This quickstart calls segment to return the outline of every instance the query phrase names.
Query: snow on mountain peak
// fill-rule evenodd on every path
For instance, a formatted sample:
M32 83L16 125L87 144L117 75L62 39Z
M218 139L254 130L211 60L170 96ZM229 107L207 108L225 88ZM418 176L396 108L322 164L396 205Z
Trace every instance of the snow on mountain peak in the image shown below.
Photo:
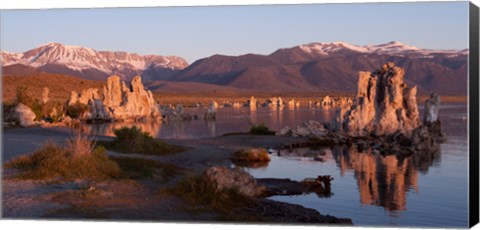
M335 53L344 50L351 51L368 54L373 53L381 54L398 55L403 55L407 53L416 53L420 55L429 55L432 53L439 53L450 54L455 53L464 54L465 52L450 50L437 50L421 49L414 46L402 43L398 41L393 41L386 43L382 44L368 45L361 46L352 44L342 41L335 41L337 42L325 43L319 42L302 45L297 47L304 52L310 54L323 55L327 55Z
M15 64L21 64L34 67L41 67L50 64L62 65L76 71L80 71L88 69L94 69L99 70L108 74L114 74L118 69L144 70L152 66L164 68L168 68L173 70L185 68L188 64L184 59L177 57L168 57L153 55L141 56L141 55L124 52L97 51L93 49L80 46L65 45L57 42L50 42L37 47L22 53L18 53L14 55L2 54L2 56L9 57L2 61L4 66Z

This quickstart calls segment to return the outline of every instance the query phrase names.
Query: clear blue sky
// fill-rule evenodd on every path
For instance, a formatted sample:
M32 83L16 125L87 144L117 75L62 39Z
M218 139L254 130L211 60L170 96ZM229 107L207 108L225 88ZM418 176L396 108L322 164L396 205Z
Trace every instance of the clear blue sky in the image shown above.
M287 5L252 6L180 7L146 8L74 9L40 10L1 10L1 50L13 52L22 52L48 42L58 42L70 45L84 46L99 50L125 51L143 54L174 55L183 57L190 63L198 59L216 54L235 55L250 53L269 54L279 48L284 48L312 42L323 42L344 41L359 45L384 43L395 40L422 48L441 49L461 49L468 48L468 2L433 2L427 3L341 4Z

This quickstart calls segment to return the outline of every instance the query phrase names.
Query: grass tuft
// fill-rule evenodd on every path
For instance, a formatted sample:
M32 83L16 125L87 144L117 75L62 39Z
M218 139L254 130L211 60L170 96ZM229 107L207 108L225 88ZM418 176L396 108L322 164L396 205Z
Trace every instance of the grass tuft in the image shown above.
M108 158L105 148L99 147L92 149L93 143L85 138L78 139L80 136L74 136L67 146L61 146L48 141L41 149L28 156L24 155L13 159L4 166L8 168L13 168L21 170L18 178L25 179L32 179L36 180L51 179L73 180L76 179L104 179L115 178L119 176L120 172L119 166Z
M251 128L249 133L255 135L274 135L275 133L275 132L270 130L266 125L262 123L262 124L257 125L253 125Z
M205 205L214 210L222 212L227 212L234 208L241 207L249 203L251 200L238 192L236 189L224 189L220 191L216 191L216 185L205 177L204 175L199 175L201 176L196 176L185 178L180 181L176 187L171 190L172 194L179 196L189 203L193 205Z
M140 128L133 126L132 128L124 127L120 129L114 130L116 138L113 142L101 142L101 144L114 151L126 153L139 153L153 155L163 155L176 153L186 150L182 146L170 145L163 141L158 139L154 139L150 134L146 132L142 132Z
M66 115L76 119L77 118L82 117L80 116L89 110L89 106L81 103L79 102L75 103L75 104L67 106L66 111Z
M140 158L122 157L110 157L111 160L117 163L122 171L122 176L131 179L135 179L148 178L160 180L162 182L167 182L178 175L182 175L184 171L183 169L175 165L158 161Z

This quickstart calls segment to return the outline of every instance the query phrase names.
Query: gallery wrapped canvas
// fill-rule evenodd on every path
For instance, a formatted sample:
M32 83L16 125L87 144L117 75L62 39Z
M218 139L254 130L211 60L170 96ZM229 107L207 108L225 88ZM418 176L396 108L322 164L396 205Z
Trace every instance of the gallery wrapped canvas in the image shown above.
M478 6L469 2L410 2L406 3L315 4L65 9L30 10L10 9L1 11L2 115L2 218L20 220L126 221L192 223L281 224L338 226L449 228L466 228L478 223L478 44Z

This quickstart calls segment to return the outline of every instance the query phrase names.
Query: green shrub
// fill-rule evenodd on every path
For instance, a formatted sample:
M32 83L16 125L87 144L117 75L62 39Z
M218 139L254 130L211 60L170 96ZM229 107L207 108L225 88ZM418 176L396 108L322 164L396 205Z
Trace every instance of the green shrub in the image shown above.
M66 111L66 115L71 117L72 118L78 118L83 114L89 110L89 106L78 102L74 104L67 106Z
M13 159L4 166L8 168L14 168L22 170L19 177L25 179L56 179L71 180L84 178L97 179L103 179L114 178L118 176L120 172L119 166L108 158L105 148L101 147L97 147L87 154L83 155L73 152L77 150L47 142L41 149L28 156L24 155Z
M257 125L258 126L253 125L250 130L250 134L257 135L274 135L275 133L275 132L270 130L266 125L262 123L263 124Z
M184 148L179 146L173 145L168 144L163 141L158 139L154 139L150 134L146 132L142 132L140 128L134 126L130 128L126 127L119 129L114 130L116 138L111 145L106 146L116 151L127 153L140 153L154 155L159 155L170 154L180 152L184 150Z

